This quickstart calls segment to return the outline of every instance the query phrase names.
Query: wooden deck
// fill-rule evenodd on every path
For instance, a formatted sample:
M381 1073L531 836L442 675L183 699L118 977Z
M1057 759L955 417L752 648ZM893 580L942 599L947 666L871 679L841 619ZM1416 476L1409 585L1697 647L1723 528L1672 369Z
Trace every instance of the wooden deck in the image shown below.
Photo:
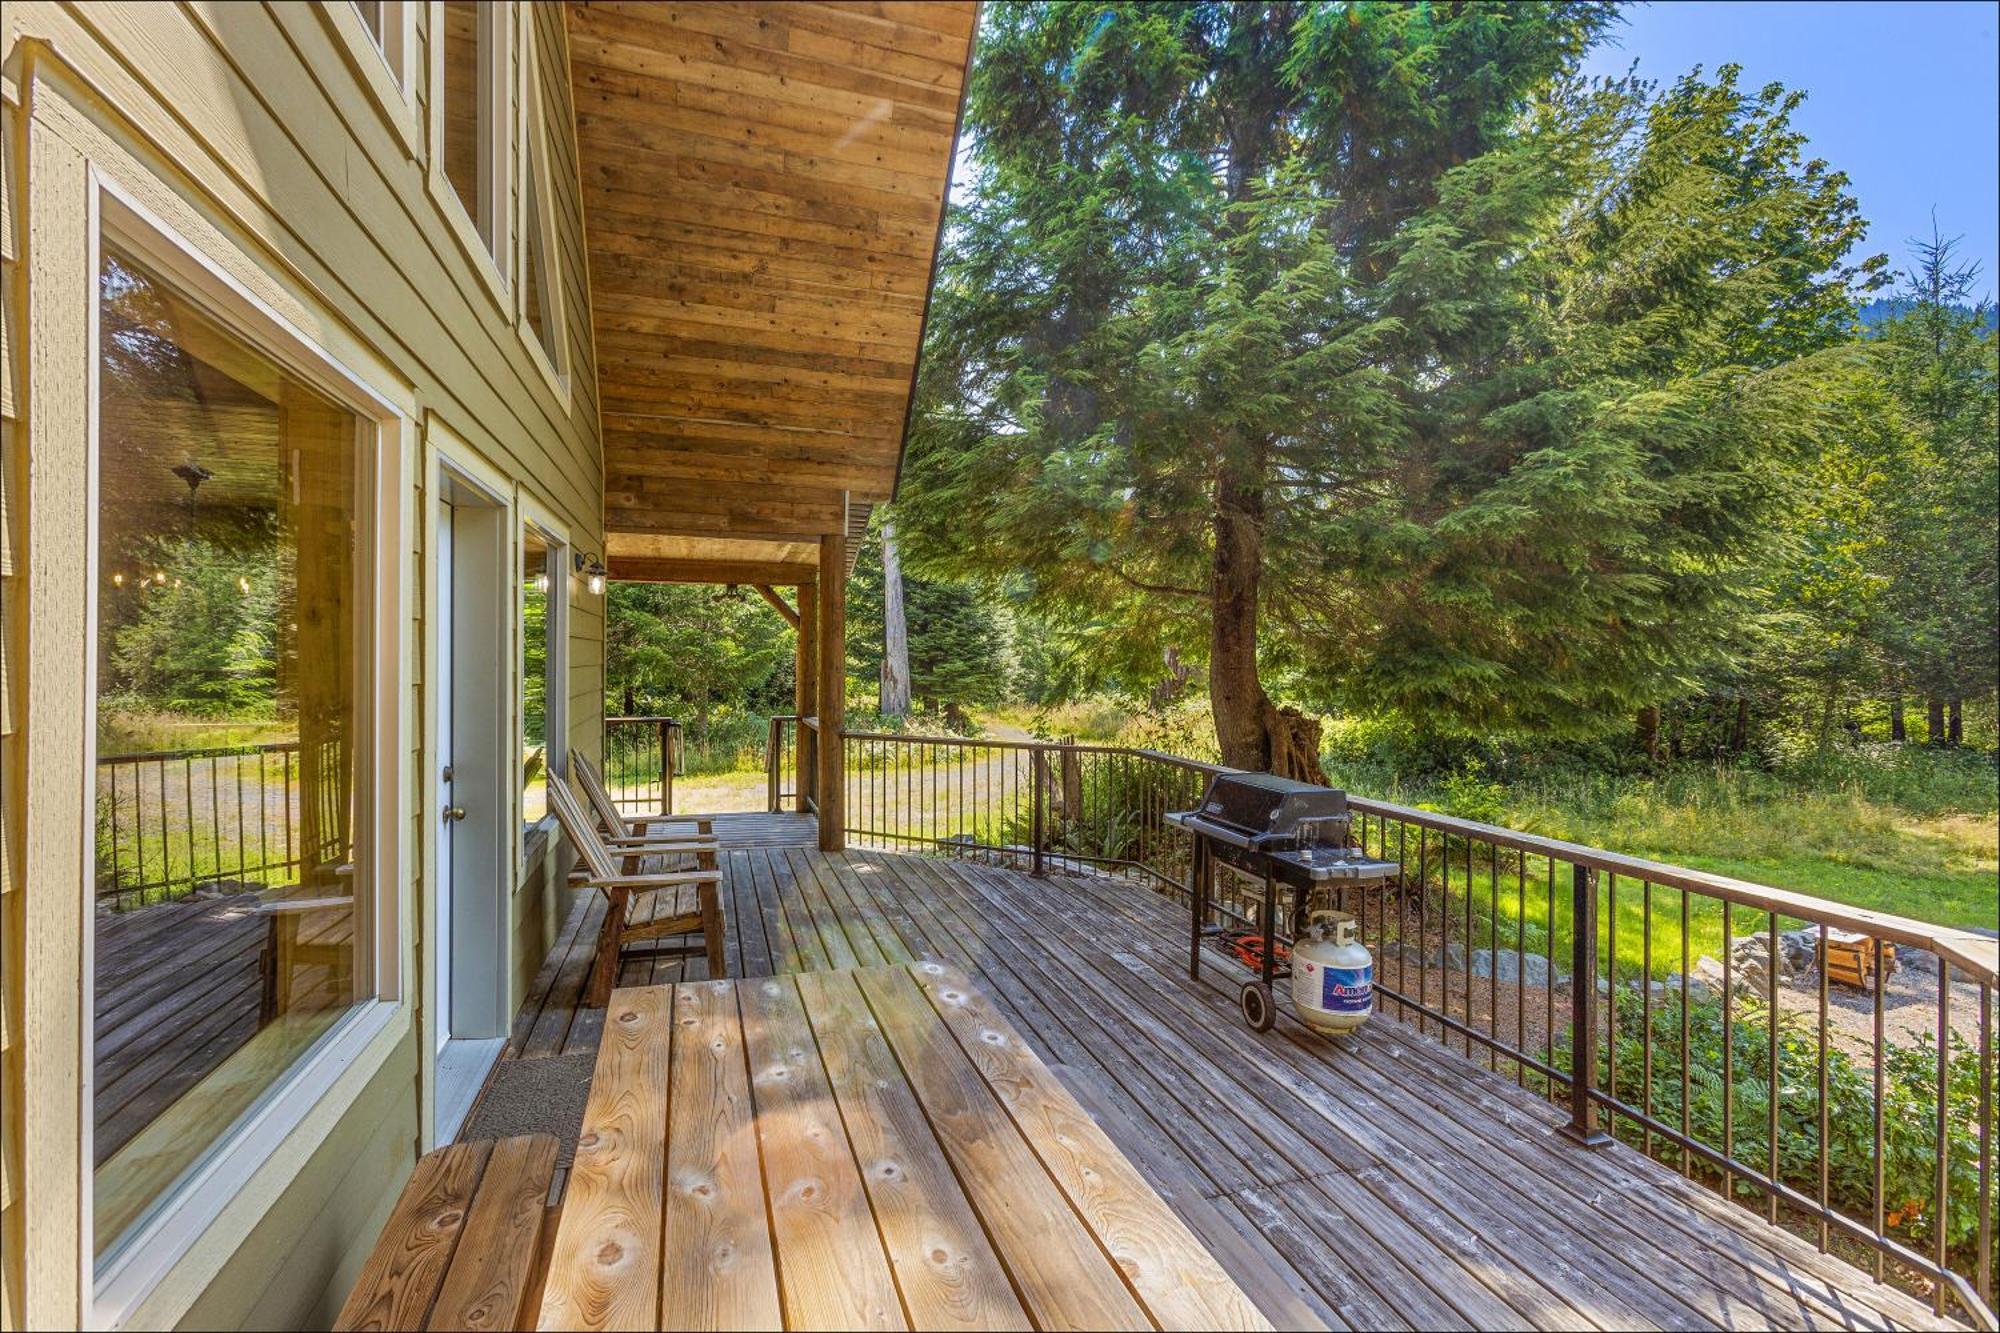
M829 856L807 847L731 847L723 855L731 975L757 977L932 959L956 965L992 1000L1190 1226L1268 1311L1288 1297L1333 1328L1938 1327L1928 1308L1625 1147L1586 1151L1557 1136L1562 1116L1545 1102L1387 1017L1336 1043L1312 1036L1286 1014L1268 1035L1243 1026L1223 967L1192 983L1185 975L1184 917L1168 902L1135 885L1086 876L1040 878L970 861L864 851ZM601 902L579 904L520 1017L508 1055L519 1060L591 1051L602 1029L602 1011L577 1009ZM642 985L702 977L702 961L627 958L620 983Z

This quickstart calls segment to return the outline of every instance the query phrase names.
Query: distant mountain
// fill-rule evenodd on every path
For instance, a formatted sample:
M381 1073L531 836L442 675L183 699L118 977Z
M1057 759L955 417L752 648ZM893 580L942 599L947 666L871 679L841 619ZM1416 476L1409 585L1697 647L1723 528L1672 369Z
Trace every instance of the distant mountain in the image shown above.
M1858 307L1858 319L1864 329L1870 329L1894 317L1904 313L1911 307L1912 302L1906 298L1879 298ZM2000 331L2000 310L1989 304L1986 311L1986 323L1988 328ZM1971 314L1972 307L1959 305L1956 309Z

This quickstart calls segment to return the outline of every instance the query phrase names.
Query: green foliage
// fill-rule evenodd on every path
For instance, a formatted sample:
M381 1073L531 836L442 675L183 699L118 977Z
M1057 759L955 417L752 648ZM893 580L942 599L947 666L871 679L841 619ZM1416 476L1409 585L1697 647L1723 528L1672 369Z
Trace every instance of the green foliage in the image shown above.
M1653 1112L1664 1122L1678 1127L1685 1112L1692 1139L1716 1149L1729 1148L1747 1166L1772 1171L1769 1119L1773 1095L1778 1103L1777 1177L1810 1198L1819 1193L1820 1111L1817 1029L1797 1014L1779 1013L1776 1071L1770 1060L1770 1010L1747 1001L1735 1001L1728 1043L1724 1043L1722 1000L1697 998L1687 1005L1688 1051L1685 1067L1681 1063L1681 1002L1672 991L1652 1001L1650 1064ZM1934 1140L1938 1108L1938 1051L1927 1033L1913 1045L1888 1045L1884 1062L1882 1175L1885 1216L1892 1234L1928 1254L1938 1226ZM1831 1206L1853 1218L1873 1215L1875 1160L1873 1071L1865 1062L1834 1043L1827 1052L1826 1141ZM1964 1272L1974 1267L1977 1225L1979 1061L1977 1049L1953 1034L1946 1084L1949 1133L1947 1176L1950 1207L1945 1237L1953 1264ZM1621 1090L1643 1087L1647 1069L1645 1008L1637 991L1621 987L1618 993L1618 1041L1609 1055ZM1734 1188L1739 1199L1761 1198L1756 1186L1738 1177ZM1620 1120L1615 1131L1628 1142L1642 1142L1643 1132ZM1654 1141L1660 1158L1677 1161L1680 1149ZM1555 1064L1569 1070L1569 1050L1558 1047ZM1733 1078L1727 1098L1722 1075L1726 1056ZM1724 1134L1724 1107L1730 1109L1733 1135Z
M271 718L279 695L279 592L283 574L271 564L268 545L241 550L193 536L154 539L144 544L134 559L141 571L166 579L127 577L121 586L106 587L102 606L109 651L100 662L100 693L106 713L153 710L209 718Z
M967 730L966 709L998 704L1011 692L1011 637L1005 611L990 594L970 583L922 577L905 569L903 579L912 700L921 712L944 719L955 733ZM848 585L846 664L850 679L863 689L879 680L884 649L882 558L876 540L864 543Z
M1437 730L1529 729L1545 736L1601 734L1637 703L1673 696L1737 658L1790 472L1859 363L1841 345L1852 323L1851 292L1877 283L1881 261L1847 262L1862 227L1841 175L1808 158L1784 89L1740 90L1733 68L1654 92L1631 83L1583 88L1571 71L1609 16L1593 6L1095 5L990 9L969 101L975 176L947 234L903 505L912 548L951 572L1018 585L1097 683L1148 683L1166 649L1204 659L1218 524L1244 518L1261 544L1264 672L1310 703L1402 709Z
M794 646L791 631L761 599L741 589L728 591L705 586L614 582L608 586L606 690L610 707L666 715L683 720L690 761L718 762L710 756L727 754L732 760L738 747L761 745L767 716L791 711Z

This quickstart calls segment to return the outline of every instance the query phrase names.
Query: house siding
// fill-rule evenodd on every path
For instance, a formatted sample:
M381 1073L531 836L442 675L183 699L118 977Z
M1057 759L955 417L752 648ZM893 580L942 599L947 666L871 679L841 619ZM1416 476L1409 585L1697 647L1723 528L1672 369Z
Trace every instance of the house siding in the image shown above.
M379 106L356 62L376 57L341 40L329 7L310 4L65 4L20 0L5 7L0 47L8 73L0 246L0 425L7 453L0 471L0 1077L0 1327L73 1325L86 1315L90 1294L78 1290L76 1117L84 975L73 959L79 884L74 862L50 875L36 858L58 840L24 790L43 779L26 769L29 755L82 753L83 737L35 688L41 641L56 623L26 589L25 481L62 490L80 483L35 457L36 349L44 323L21 289L38 237L18 221L43 162L61 158L66 182L110 152L213 225L261 274L405 382L419 440L401 499L413 570L422 571L426 423L436 419L563 524L580 550L603 551L602 453L563 17L555 5L523 8L539 39L570 387L568 402L554 393L529 352L512 297L500 302L445 218L426 174L430 6L415 6L414 109ZM419 1006L376 1045L333 1118L251 1182L134 1313L138 1323L211 1328L311 1326L330 1319L423 1142L422 1053L431 1044ZM410 613L401 682L409 742L404 809L382 815L407 838L402 995L422 997L423 840L435 821L431 757L425 754L424 612L419 572L402 592ZM595 753L601 720L602 601L577 592L569 611L569 742ZM535 859L513 895L512 995L523 993L568 903L560 866ZM509 134L522 122L518 78L509 78ZM86 368L68 366L69 384L54 389L73 396ZM509 249L520 246L509 208Z

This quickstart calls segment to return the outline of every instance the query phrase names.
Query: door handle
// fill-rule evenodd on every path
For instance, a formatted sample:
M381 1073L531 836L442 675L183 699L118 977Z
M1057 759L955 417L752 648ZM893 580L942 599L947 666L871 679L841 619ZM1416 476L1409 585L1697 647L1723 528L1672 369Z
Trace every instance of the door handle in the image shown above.
M451 806L444 809L443 816L446 821L461 821L467 817L467 810L461 806Z

